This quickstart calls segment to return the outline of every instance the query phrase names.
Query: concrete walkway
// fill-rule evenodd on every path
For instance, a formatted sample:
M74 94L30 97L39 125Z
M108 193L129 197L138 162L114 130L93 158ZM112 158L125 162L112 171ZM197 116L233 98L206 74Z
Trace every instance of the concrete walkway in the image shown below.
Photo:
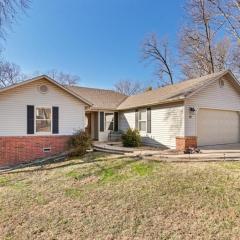
M121 147L121 143L111 142L104 142L106 143L98 142L94 142L94 150L100 151L118 154L123 154L130 157L137 157L153 159L167 161L185 161L183 162L190 161L240 161L240 144L233 144L213 146L209 146L201 148L200 147L201 153L191 154L182 154L184 153L168 150L163 150L156 148L142 147L144 148L131 148Z

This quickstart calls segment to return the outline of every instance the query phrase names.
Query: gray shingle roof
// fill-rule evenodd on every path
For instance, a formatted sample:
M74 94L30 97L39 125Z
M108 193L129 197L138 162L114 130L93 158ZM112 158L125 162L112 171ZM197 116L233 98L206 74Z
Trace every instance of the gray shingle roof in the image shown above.
M41 76L4 88L0 89L0 93L16 87L25 84L44 78L59 86L89 105L90 105L92 110L123 110L141 107L167 103L170 102L181 101L188 96L207 84L220 78L228 74L238 87L240 88L240 84L234 76L231 71L225 70L220 72L208 75L198 78L188 80L175 84L131 96L127 96L111 90L98 89L75 86L63 86L59 84L47 76Z
M142 93L135 95L129 97L119 105L117 109L120 110L129 109L138 107L154 105L162 103L166 103L168 102L181 100L185 98L188 94L190 94L206 84L211 81L218 79L227 73L229 73L230 72L226 70L220 72L193 79L180 82L180 83L175 84Z
M92 110L97 109L101 109L106 110L104 109L111 110L116 110L119 105L120 105L122 101L127 98L127 96L119 93L112 90L108 90L100 89L90 88L75 86L66 86L66 88L67 88L78 95L86 99L94 105L91 108Z

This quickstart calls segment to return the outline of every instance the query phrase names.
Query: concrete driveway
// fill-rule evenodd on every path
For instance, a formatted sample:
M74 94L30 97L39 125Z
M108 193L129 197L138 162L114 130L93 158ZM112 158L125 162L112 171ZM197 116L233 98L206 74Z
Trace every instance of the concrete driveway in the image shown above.
M161 153L159 157L161 159L167 158L166 161L184 161L182 162L191 161L205 161L203 162L212 161L240 161L240 143L236 143L238 144L228 144L211 146L198 147L201 151L201 153L197 153L188 155L189 154L170 153L166 153L168 154Z
M199 147L200 148L202 153L240 153L240 143L237 143L233 144L229 144L209 146Z

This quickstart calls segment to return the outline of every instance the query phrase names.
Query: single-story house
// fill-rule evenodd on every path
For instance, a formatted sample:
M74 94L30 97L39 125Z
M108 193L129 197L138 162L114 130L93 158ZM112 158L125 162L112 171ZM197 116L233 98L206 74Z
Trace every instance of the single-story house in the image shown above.
M63 86L44 75L4 88L0 89L0 165L7 165L25 161L29 161L63 151L67 146L68 139L77 129L84 129L91 135L92 139L100 141L107 141L111 132L125 131L129 128L138 128L145 144L180 150L190 147L234 143L238 143L240 139L240 120L239 116L240 108L240 84L231 71L227 70L198 78L184 81L179 83L134 95L128 96L109 90L97 89L74 86Z

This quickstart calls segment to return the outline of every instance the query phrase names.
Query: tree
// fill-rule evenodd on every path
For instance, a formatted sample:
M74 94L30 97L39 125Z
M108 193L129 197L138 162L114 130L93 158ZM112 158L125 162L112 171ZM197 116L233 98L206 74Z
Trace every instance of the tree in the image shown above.
M197 77L216 72L229 67L234 71L235 65L230 61L233 59L232 52L233 47L230 39L226 38L221 38L221 34L224 29L225 22L220 20L217 12L215 8L212 8L212 3L208 0L188 0L185 8L187 17L186 16L187 21L181 32L180 43L180 62L183 74L189 78Z
M12 63L5 61L0 61L0 88L7 87L7 86L15 84L23 80L23 75L19 66L13 63Z
M69 86L75 85L80 81L80 77L76 75L68 74L70 73L65 73L60 71L60 72L56 70L48 70L46 74L53 79L63 85L71 85Z
M127 80L121 80L116 83L115 83L114 87L115 91L116 91L122 94L128 95L128 96L136 94L140 92L142 92L143 89L142 88L140 83L138 82L134 82Z
M231 43L232 45L231 49L232 57L232 61L231 65L235 74L239 76L240 68L240 56L239 58L240 52L240 1L238 0L208 0L217 13L218 19L218 21L224 23L225 32L231 34L232 38L232 42Z
M149 60L150 62L154 62L154 63L156 67L156 73L162 84L160 85L165 85L172 84L174 83L173 76L173 68L171 65L169 44L167 40L163 39L159 40L156 35L157 34L151 34L150 36L146 38L143 44L142 51L142 57L144 61Z
M222 19L221 21L226 25L226 30L228 30L239 42L240 40L240 1L238 0L208 0L212 7L216 9L218 13L218 17Z
M5 37L7 30L16 19L19 12L24 12L30 5L30 0L2 0L0 3L0 38L5 39Z

